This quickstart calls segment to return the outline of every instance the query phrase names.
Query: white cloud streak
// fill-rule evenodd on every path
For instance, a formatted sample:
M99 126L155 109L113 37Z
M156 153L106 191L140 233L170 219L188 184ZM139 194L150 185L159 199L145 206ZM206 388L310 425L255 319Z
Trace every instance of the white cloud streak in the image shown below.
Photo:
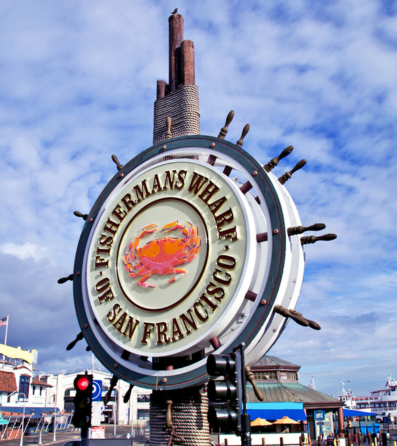
M229 110L237 111L227 138L236 142L246 121L252 126L243 146L264 164L291 143L296 149L276 170L280 176L302 158L309 161L286 185L298 205L304 225L320 221L327 224L327 231L339 234L333 243L318 243L306 248L307 268L298 309L324 326L320 332L305 330L291 322L271 353L302 365L301 375L303 384L314 374L318 390L336 394L338 378L350 379L353 391L358 395L382 386L387 374L396 373L395 304L396 285L395 232L397 188L395 178L396 165L397 59L397 10L390 2L352 0L315 3L295 0L261 2L207 1L177 4L185 19L185 37L194 41L196 54L196 77L200 90L202 131L217 134ZM73 216L73 210L88 212L103 187L116 172L110 157L114 152L123 163L151 144L155 80L168 78L168 17L176 5L169 1L88 0L84 2L29 2L18 0L0 5L0 112L1 176L0 263L2 267L1 305L4 315L10 314L9 344L39 349L40 368L51 372L78 369L90 358L81 345L72 356L63 349L79 330L72 305L71 287L56 285L57 278L70 274L82 222Z

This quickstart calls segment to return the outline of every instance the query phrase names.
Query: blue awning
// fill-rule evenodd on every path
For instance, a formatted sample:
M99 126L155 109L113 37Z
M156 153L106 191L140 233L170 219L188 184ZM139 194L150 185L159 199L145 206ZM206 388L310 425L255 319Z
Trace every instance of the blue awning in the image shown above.
M306 416L305 412L303 408L303 403L247 403L247 412L250 416L251 420L258 418L274 421L286 416L296 421L306 420Z
M357 410L347 409L343 408L343 413L344 417L357 417L372 416L376 416L376 413L370 412L366 412Z

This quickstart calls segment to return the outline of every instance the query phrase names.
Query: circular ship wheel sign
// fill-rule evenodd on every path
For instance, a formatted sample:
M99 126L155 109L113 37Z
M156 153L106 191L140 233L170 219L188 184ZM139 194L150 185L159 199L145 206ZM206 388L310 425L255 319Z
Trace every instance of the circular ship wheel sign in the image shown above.
M199 136L177 138L167 141L166 149L155 145L130 161L108 184L96 202L85 224L76 255L74 289L76 311L84 335L93 352L105 366L120 378L132 384L154 389L179 388L203 383L207 378L205 367L207 354L214 352L226 353L242 342L246 343L247 364L253 363L263 355L275 341L283 328L285 319L271 312L275 304L294 306L299 292L303 271L303 256L301 247L292 243L286 235L287 225L300 223L296 209L286 190L254 159L238 146L219 139Z

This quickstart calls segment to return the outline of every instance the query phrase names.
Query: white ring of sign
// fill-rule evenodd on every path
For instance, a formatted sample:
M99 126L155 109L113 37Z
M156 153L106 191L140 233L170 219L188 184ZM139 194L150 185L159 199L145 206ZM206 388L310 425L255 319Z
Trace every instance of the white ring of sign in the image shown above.
M194 160L171 160L137 171L133 171L120 182L109 195L95 221L91 231L84 257L82 281L84 306L90 308L104 335L108 337L121 348L137 355L163 357L193 353L206 348L211 340L223 332L232 322L244 302L245 294L250 285L255 268L257 247L255 223L254 218L243 194L235 182L208 164ZM195 331L191 330L192 325L186 325L186 315L192 318L192 308L200 301L188 298L179 312L169 317L172 322L182 312L179 324L185 331L183 338L168 335L169 342L165 342L168 338L160 335L159 324L164 324L162 315L150 314L150 322L145 321L144 311L134 308L134 317L131 316L132 312L123 311L127 306L132 307L131 303L118 297L117 282L112 276L108 279L106 275L108 271L120 271L120 265L104 269L94 267L99 236L116 203L120 202L122 196L136 184L143 185L142 178L157 172L156 169L175 169L185 165L190 179L196 173L212 175L212 179L226 191L227 198L238 210L235 215L240 233L241 242L217 239L219 229L214 225L207 224L209 239L209 259L206 271L199 294L206 289L218 259L230 252L239 259L236 280L232 283L230 292L222 308L215 317L211 314L210 324L203 324ZM209 193L200 199L185 187L178 192L186 202L197 208L206 221L205 209L210 207L204 200ZM109 301L103 300L99 302L98 296L110 289L112 290L112 297ZM136 205L136 215L145 204L143 200ZM146 203L156 202L156 195L146 198ZM209 307L205 310L199 309L203 317L203 310L208 314L213 307ZM131 332L135 322L140 331ZM173 322L167 329L172 333L175 326ZM113 288L104 288L101 284L109 286L110 282ZM114 237L116 247L120 241L116 241L117 233ZM117 323L126 314L121 324ZM148 327L153 329L148 335ZM114 216L112 221L119 222ZM221 198L221 194L212 200ZM115 309L115 301L119 307ZM157 343L155 331L157 327ZM207 215L212 213L207 209ZM131 321L128 328L127 321ZM94 293L93 289L100 290ZM140 335L134 337L136 332Z

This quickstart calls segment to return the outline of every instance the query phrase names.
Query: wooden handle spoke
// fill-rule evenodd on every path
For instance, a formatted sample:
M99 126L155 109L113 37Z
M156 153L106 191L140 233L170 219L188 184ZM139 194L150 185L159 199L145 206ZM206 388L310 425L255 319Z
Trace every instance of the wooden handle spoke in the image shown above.
M74 215L78 217L83 218L85 220L87 220L88 216L88 214L82 214L82 213L78 211L74 211Z
M254 378L254 375L249 366L246 366L245 369L246 373L246 377L253 387L254 392L256 396L259 401L263 401L264 399L264 397L261 391L257 385Z
M228 127L233 119L234 117L234 112L232 109L227 116L226 120L225 125L220 131L218 138L223 139L225 139L225 137L228 131Z
M307 161L304 159L300 161L299 161L291 171L287 172L279 178L278 177L278 181L282 184L283 184L290 179L293 173L300 169L305 165Z
M279 161L289 155L293 150L293 146L288 146L288 147L284 149L278 157L271 160L265 165L264 166L264 170L265 168L266 172L270 172L272 169L278 165Z
M81 331L72 342L70 342L66 348L67 351L69 351L74 348L74 347L77 343L78 342L84 338L83 334Z
M171 428L172 424L172 415L171 410L173 402L171 400L167 400L166 402L167 406L166 411L166 428Z
M127 404L130 399L131 392L134 386L135 385L130 384L129 388L123 398L123 402Z
M172 121L170 116L169 115L166 119L166 125L167 129L166 134L166 139L170 139L172 138L172 134L171 129Z
M243 143L243 141L249 130L251 125L247 124L244 126L240 139L235 143L239 146L242 147Z
M73 276L74 278L73 274L70 274L69 276L61 278L57 281L58 284L62 284L68 281L73 281Z
M116 155L112 155L111 157L112 159L116 165L118 170L121 170L123 167L123 165L121 165Z
M305 227L301 226L291 227L287 230L289 236L300 234L301 234L307 231L318 231L322 230L326 228L326 225L322 223L317 223L310 226Z
M276 305L273 310L274 312L279 314L285 317L289 317L290 318L300 325L305 326L309 326L309 322L299 313L298 313L293 310L289 310L284 307L280 305Z
M317 242L318 241L331 241L337 238L337 235L335 234L324 234L324 235L316 237L317 236L310 236L302 237L301 240L301 244L304 245L309 244L313 244Z

